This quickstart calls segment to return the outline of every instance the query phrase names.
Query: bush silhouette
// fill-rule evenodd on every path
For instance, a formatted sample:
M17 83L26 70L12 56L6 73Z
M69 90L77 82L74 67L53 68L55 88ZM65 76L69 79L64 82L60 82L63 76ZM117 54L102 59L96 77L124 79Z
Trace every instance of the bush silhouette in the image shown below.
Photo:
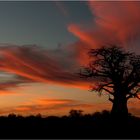
M80 117L84 114L81 113L84 111L80 110L72 110L69 112L69 116L72 117Z
M82 114L81 116L81 110L71 110L69 114L69 116L64 116L60 117L54 116L43 117L43 119L40 115L32 116L34 115L24 117L19 115L11 114L7 116L0 116L0 129L1 133L0 138L54 138L52 139L59 138L139 138L140 118L134 117L136 116L129 115L129 119L125 123L118 121L114 120L116 121L110 119L111 113L105 110L101 112L97 112L93 114Z

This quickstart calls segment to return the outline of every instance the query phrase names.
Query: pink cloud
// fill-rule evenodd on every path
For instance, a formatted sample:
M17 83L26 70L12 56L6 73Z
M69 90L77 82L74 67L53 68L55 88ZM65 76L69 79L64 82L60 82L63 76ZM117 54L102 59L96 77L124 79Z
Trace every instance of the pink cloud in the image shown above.
M72 23L68 25L68 31L72 33L74 35L79 39L74 45L73 43L73 48L78 52L77 59L81 65L85 65L89 62L89 58L86 52L90 49L93 48L98 48L102 46L103 45L113 44L120 45L128 49L137 52L135 53L140 53L139 48L140 40L139 42L140 32L140 26L139 28L140 22L140 18L139 14L140 12L140 2L136 1L132 2L128 1L98 1L88 1L88 4L89 8L93 15L93 21L92 26L87 27L82 24L78 24Z

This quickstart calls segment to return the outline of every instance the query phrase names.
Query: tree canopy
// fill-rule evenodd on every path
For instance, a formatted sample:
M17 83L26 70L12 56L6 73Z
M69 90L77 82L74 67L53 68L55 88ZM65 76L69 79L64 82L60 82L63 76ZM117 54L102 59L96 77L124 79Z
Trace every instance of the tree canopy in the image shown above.
M121 109L123 110L122 106L126 106L124 110L128 113L126 103L127 105L127 100L131 98L136 98L140 99L138 95L140 91L140 55L136 55L136 54L125 50L121 47L119 47L115 45L112 45L108 46L104 46L100 48L96 49L91 49L89 52L89 56L92 57L92 60L87 67L84 67L80 72L80 76L88 78L92 78L95 80L94 85L91 90L97 91L100 93L107 93L109 97L109 101L113 102L113 106L116 106L115 109L116 110L112 109L115 113L118 109L119 114ZM123 104L125 105L120 105Z

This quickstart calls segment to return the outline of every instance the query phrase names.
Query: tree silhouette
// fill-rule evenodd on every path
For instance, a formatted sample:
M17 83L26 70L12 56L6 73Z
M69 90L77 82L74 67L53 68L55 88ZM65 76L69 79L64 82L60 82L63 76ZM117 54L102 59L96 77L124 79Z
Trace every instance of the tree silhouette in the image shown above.
M84 114L81 113L84 111L80 110L72 110L74 109L70 110L69 115L71 117L80 117Z
M89 78L93 78L93 80L95 80L93 88L92 86L92 91L97 91L101 94L106 92L109 97L109 102L110 100L113 104L112 108L111 113L114 116L120 117L122 118L127 116L128 114L127 101L131 98L136 98L140 99L138 95L140 90L140 55L136 55L135 53L131 53L126 51L121 47L119 47L114 45L110 45L108 46L104 46L98 49L91 49L89 52L90 57L91 55L92 60L87 67L84 68L80 70L80 75L83 77Z

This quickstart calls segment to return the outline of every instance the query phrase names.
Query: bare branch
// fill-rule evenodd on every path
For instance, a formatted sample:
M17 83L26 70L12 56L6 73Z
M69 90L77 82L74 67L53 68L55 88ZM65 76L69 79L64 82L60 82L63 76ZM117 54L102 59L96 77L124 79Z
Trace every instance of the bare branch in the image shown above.
M105 84L100 87L106 87L113 88L115 86L109 86L113 84L113 82L111 82L106 84Z
M138 81L134 81L136 82L133 82L133 84L131 84L128 88L130 91L135 87L137 86L139 82Z
M126 101L127 100L131 98L133 98L133 95L132 94L128 94L130 95L126 97Z
M136 93L140 92L140 88L138 88L134 94L138 94Z
M113 104L114 100L113 99L109 97L109 102L110 100Z
M138 95L139 91L140 93L140 88L138 88L134 93L130 92L129 91L129 96L126 97L127 100L131 98L136 98L140 99L140 97Z
M136 98L140 99L140 98L137 93L135 93L131 95L135 98Z
M98 91L104 90L109 93L109 94L114 95L113 92L112 92L109 90L103 87L104 88L102 88Z

